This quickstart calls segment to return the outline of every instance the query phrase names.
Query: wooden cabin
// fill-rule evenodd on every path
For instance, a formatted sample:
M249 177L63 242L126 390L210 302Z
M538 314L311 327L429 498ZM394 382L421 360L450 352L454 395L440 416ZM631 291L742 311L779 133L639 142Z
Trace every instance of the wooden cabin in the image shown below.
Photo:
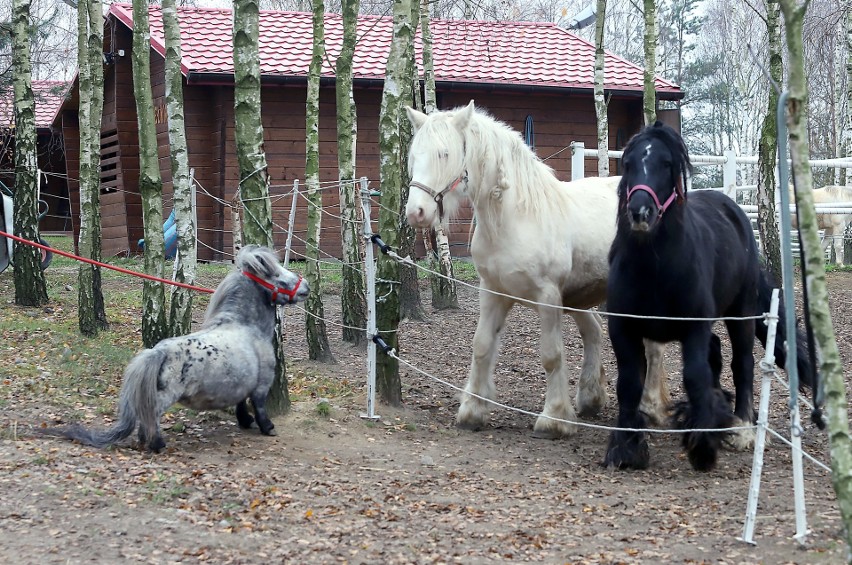
M63 81L33 80L32 85L35 104L35 120L37 139L37 163L41 174L39 178L40 198L47 207L46 214L39 223L40 233L70 233L72 228L70 200L65 165L65 149L60 129L53 126L58 109L65 99L70 85ZM11 86L0 94L0 190L13 191L15 179L14 150L15 131L14 96ZM45 205L40 205L40 212L45 212Z
M550 23L437 20L432 22L438 103L441 109L467 104L471 99L520 131L526 131L536 151L565 180L569 179L570 151L566 149L573 140L596 146L596 124L592 90L594 45ZM228 259L232 244L230 204L239 180L234 137L234 107L231 10L181 7L182 60L189 161L198 184L197 208L200 260ZM284 248L293 181L304 183L306 78L312 50L311 13L265 11L260 14L261 37L262 109L266 155L271 183L276 248ZM105 25L105 100L101 134L103 256L138 253L137 241L143 237L141 202L138 190L138 139L130 55L132 48L132 9L130 4L112 4ZM358 25L359 42L353 62L358 124L356 175L369 178L374 189L379 185L378 123L386 59L392 37L391 17L361 16ZM333 64L340 50L342 27L340 15L325 15L327 57L322 74L320 98L320 173L325 209L335 210L338 204L335 84ZM642 68L613 55L607 55L606 72L611 148L620 148L642 125ZM164 49L160 7L150 6L151 72L166 216L171 210L171 170L165 106ZM75 92L57 115L68 149L78 146ZM341 252L339 223L333 215L324 215L321 242L323 252L339 258ZM469 210L452 224L450 238L456 255L467 255ZM299 199L292 246L295 256L303 252L307 201ZM679 100L684 94L677 86L657 78L658 100ZM76 152L67 150L68 177L76 177ZM78 186L70 183L75 219L79 212ZM420 60L420 37L417 33L417 55Z

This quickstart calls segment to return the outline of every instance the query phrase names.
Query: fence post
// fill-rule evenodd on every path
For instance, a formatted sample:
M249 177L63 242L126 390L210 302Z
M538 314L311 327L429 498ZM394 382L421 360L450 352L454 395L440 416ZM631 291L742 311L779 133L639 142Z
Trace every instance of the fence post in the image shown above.
M723 187L724 193L736 202L737 169L736 156L736 152L730 149L724 151L725 162L723 166Z
M299 183L298 179L294 179L293 188L293 196L291 204L291 208L288 221L288 232L285 249L284 265L286 268L289 264L289 259L294 228L296 208L299 192Z
M571 181L584 178L585 147L584 142L575 142L570 143L572 153L571 162Z
M367 397L367 412L359 414L363 419L379 419L375 412L376 366L376 344L372 339L377 335L376 320L375 290L376 268L373 253L371 214L370 192L368 188L368 182L366 177L361 177L360 181L361 187L360 191L363 214L363 233L365 241L365 266L367 301L367 325L366 329L367 345L368 378Z
M774 352L778 320L779 290L775 288L772 293L770 312L766 323L768 324L765 357L760 363L762 376L759 407L757 421L757 429L754 447L753 463L742 540L749 544L756 545L753 538L764 458L764 453L768 416L772 374L775 369L775 359ZM757 319L756 323L765 323Z

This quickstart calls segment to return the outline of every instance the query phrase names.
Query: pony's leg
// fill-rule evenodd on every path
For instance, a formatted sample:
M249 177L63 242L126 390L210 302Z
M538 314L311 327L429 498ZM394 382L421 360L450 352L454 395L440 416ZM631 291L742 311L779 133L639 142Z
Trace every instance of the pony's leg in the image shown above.
M254 410L256 420L262 434L269 436L273 436L277 435L274 429L274 425L268 416L265 407L266 398L268 393L268 390L259 391L255 390L250 397Z
M678 426L687 429L708 429L729 427L732 420L729 404L722 390L715 386L713 370L709 361L710 353L711 333L709 323L686 333L683 342L684 385L690 405L678 415ZM716 464L719 447L724 439L719 432L696 431L684 434L683 443L690 461L694 469L701 471L711 470Z
M616 359L618 372L616 389L618 402L618 412L617 427L622 428L630 428L637 429L646 428L647 422L639 407L643 392L642 371L647 364L644 356L643 341L640 336L630 330L630 322L622 318L614 318L609 319L609 333ZM650 458L648 445L645 432L616 430L611 433L603 464L608 467L642 469L647 468Z
M668 420L671 401L667 383L667 376L664 366L664 357L665 345L648 340L644 340L645 354L647 363L642 397L639 410L644 413L653 424L659 426Z
M744 321L730 321L726 323L732 347L732 359L731 366L735 388L734 426L748 426L754 424L755 418L753 399L754 360L753 350L755 331L755 320L746 320ZM743 450L752 448L754 444L756 433L754 429L747 429L738 431L728 437L726 443L734 449Z
M475 394L483 398L494 399L495 389L493 374L502 327L506 317L513 304L513 300L484 291L480 291L480 314L472 345L472 359L468 377L456 419L457 426L467 429L476 430L482 429L487 423L489 412L489 403L470 394Z
M235 410L236 412L236 416L239 426L244 429L250 429L255 420L250 414L245 399L237 403Z
M547 389L543 411L536 421L534 427L534 437L553 439L570 435L576 431L576 425L567 423L577 418L570 397L567 370L564 360L564 350L562 328L562 313L560 309L548 306L538 306L541 329L540 344L540 358L547 378ZM584 356L584 365L578 395L578 402L582 399L588 409L592 409L594 403L605 401L605 392L601 400L594 389L599 387L599 348L593 354L598 356L597 366L589 366L588 357ZM586 316L576 315L586 351L590 346L589 334L597 330L598 344L600 340L600 325L591 313L582 313Z
M583 344L583 367L580 371L580 381L577 387L577 410L583 418L597 415L606 403L606 377L601 360L601 341L603 341L603 320L597 312L571 312L571 316L577 324ZM559 339L558 351L559 355L558 359L553 355L555 351L550 352L554 362L558 361L560 370L564 373L563 365L562 322L560 311L553 308L547 308L556 314L553 327L549 331L554 332ZM544 336L545 332L544 315L541 316L542 348L545 342ZM548 380L548 396L550 396L550 380ZM542 349L542 362L546 362L544 356L544 350ZM565 383L567 387L568 379L565 374ZM548 370L548 379L551 374Z

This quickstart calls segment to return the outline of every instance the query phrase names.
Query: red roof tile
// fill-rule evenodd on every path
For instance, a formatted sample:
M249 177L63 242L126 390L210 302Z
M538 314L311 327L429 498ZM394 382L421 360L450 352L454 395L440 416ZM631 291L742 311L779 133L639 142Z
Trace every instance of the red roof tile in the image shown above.
M476 83L592 89L594 84L594 45L551 23L498 22L455 20L432 20L435 78L439 82ZM232 10L180 7L183 66L184 73L232 74ZM303 77L307 75L312 51L312 25L310 13L273 11L262 11L260 15L260 50L262 74L285 77ZM358 42L353 63L353 72L356 79L383 78L392 35L392 17L360 16L358 22ZM643 91L643 69L609 52L606 56L605 87L612 90ZM333 63L339 53L342 39L342 17L335 14L325 14L325 34L328 56L323 66L322 76L334 76ZM151 5L149 15L152 47L162 55L164 51L161 9ZM132 28L132 7L128 4L112 4L109 13ZM657 77L656 84L658 92L679 96L679 86ZM419 31L415 40L418 60L421 52Z
M67 93L68 83L61 81L43 81L33 80L32 87L35 99L35 124L37 128L49 128L57 112ZM0 97L0 127L8 127L14 124L14 112L13 108L14 98L13 90L11 86Z

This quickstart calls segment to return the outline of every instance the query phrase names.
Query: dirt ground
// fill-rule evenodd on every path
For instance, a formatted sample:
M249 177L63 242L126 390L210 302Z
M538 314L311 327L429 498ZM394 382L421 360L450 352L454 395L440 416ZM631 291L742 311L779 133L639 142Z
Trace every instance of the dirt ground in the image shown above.
M5 563L475 563L508 562L579 563L842 563L845 555L840 522L829 473L805 461L807 517L811 532L804 547L794 541L793 488L790 448L776 439L767 447L753 547L737 539L742 533L753 452L722 452L717 469L707 473L693 472L680 447L679 436L651 434L651 467L643 471L616 471L601 467L608 433L584 427L570 439L551 441L532 438L532 417L495 408L489 429L473 433L453 427L458 393L439 382L403 366L403 408L378 407L379 421L361 419L365 408L366 353L339 339L339 299L328 295L325 308L335 365L307 362L302 313L292 309L286 319L289 373L335 379L354 394L329 397L330 415L318 412L319 397L296 402L291 413L276 419L277 438L238 429L234 418L224 413L173 413L165 423L168 451L155 456L128 445L102 451L59 440L27 437L26 428L46 419L71 421L76 411L54 403L51 394L5 394L0 419L0 548ZM460 287L460 310L428 314L426 321L402 323L399 356L433 376L463 387L478 310L475 290ZM534 412L542 408L545 386L538 358L538 321L530 311L517 307L510 316L496 371L499 402ZM828 274L834 323L848 382L852 377L852 272ZM788 437L787 396L776 383L771 400L770 426ZM826 464L830 461L826 435L807 424L804 439L806 451ZM566 317L566 358L573 375L579 374L581 351L574 324ZM595 424L613 424L616 413L614 385L611 381L609 402ZM16 378L15 359L2 359L0 371L8 383ZM86 417L87 424L103 425L114 415L109 410ZM671 375L679 371L678 352L672 347L666 360ZM608 375L615 376L615 361L607 344L604 353ZM68 309L33 316L77 316ZM681 397L678 377L670 380L675 397ZM115 396L115 386L103 393Z

